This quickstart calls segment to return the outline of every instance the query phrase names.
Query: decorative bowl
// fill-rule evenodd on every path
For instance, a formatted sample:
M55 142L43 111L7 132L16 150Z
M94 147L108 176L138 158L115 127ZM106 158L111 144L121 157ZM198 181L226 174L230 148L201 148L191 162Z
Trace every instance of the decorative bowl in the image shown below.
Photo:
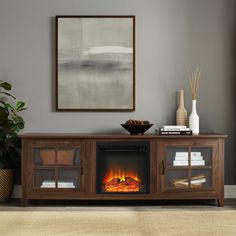
M130 132L131 135L139 135L139 134L143 135L153 124L130 124L132 125L128 124L121 124L121 126L129 132Z

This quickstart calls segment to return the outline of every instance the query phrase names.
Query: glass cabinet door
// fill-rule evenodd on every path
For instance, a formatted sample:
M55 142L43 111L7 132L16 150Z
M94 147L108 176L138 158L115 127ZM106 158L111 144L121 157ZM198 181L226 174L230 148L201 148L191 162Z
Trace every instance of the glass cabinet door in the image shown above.
M33 179L34 178L33 184L34 182L33 188L46 189L80 189L82 186L83 165L83 161L81 155L81 148L79 147L33 147L34 167Z
M187 190L191 190L198 189L199 190L204 188L209 189L213 188L213 147L170 147L166 146L164 150L164 157L161 164L162 165L163 175L162 181L164 181L164 190L162 187L162 191L170 191Z

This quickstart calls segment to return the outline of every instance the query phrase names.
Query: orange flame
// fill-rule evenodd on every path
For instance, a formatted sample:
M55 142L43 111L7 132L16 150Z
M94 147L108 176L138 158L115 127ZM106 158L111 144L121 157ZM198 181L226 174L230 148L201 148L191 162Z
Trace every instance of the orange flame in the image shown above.
M117 170L111 170L108 172L103 180L103 187L105 192L138 192L142 191L143 186L137 173L133 171L127 171L119 169L115 169Z
M132 171L126 171L119 169L115 170L111 170L108 172L103 180L103 183L106 183L110 181L115 178L119 178L121 182L122 181L126 181L125 180L126 177L130 177L139 182L140 182L140 177L139 179L138 174Z

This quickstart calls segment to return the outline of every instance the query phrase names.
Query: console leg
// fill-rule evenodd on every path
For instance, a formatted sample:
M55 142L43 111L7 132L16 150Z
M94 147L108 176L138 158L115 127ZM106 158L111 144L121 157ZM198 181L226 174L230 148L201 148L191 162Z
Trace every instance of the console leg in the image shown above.
M219 198L217 199L218 203L219 208L220 207L224 207L224 198Z
M22 207L26 207L28 204L28 199L26 198L22 198L21 201L21 205Z

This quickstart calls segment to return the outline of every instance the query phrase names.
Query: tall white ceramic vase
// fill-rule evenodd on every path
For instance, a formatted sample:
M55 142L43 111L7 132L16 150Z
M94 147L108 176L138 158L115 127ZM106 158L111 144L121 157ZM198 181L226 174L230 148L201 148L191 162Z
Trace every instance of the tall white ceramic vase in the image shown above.
M199 117L196 110L196 100L192 100L192 109L191 113L189 117L189 127L195 135L199 134Z

